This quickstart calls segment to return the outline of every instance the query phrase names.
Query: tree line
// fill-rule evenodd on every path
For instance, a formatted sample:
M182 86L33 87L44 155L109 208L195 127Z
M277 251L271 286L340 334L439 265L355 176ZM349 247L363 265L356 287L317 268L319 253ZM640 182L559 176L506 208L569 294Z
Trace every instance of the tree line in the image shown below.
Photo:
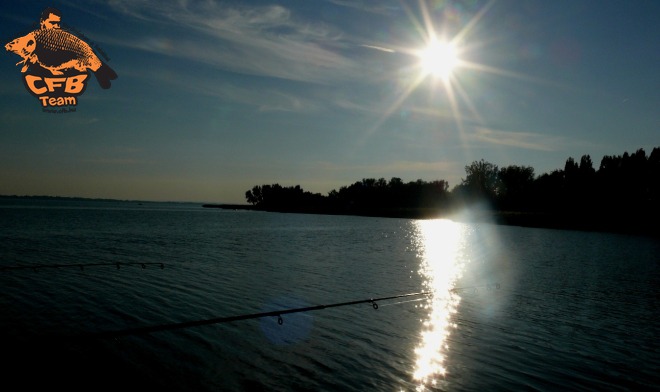
M431 209L435 211L448 207L449 194L447 181L439 180L428 182L421 180L405 183L399 178L394 177L388 181L383 178L378 179L368 178L329 192L327 196L321 194L304 191L299 185L286 187L277 184L256 186L246 192L246 200L256 208L271 211L309 212L343 214L352 214L382 216L408 216L418 211Z
M408 216L423 215L432 212L447 212L477 203L494 211L510 211L534 213L592 214L599 213L620 214L653 211L657 214L660 204L660 147L655 147L649 155L641 148L632 154L626 152L622 155L604 156L596 170L590 155L583 155L578 162L569 156L563 168L536 176L533 167L512 165L501 168L482 159L465 166L466 177L450 191L448 181L438 180L428 182L421 179L406 183L394 176L391 180L367 178L331 191L326 195L304 191L300 186L284 187L278 184L255 186L245 194L247 202L256 208L267 210L391 216Z

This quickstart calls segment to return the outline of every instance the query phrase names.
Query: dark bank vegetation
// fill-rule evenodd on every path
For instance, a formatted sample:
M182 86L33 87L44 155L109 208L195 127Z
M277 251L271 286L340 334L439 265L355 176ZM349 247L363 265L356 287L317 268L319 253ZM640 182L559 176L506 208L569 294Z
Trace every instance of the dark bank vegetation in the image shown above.
M631 154L603 157L597 170L589 155L583 155L578 162L569 156L563 168L537 175L532 167L513 165L500 168L485 160L475 161L465 167L466 177L450 191L448 181L438 180L428 182L421 180L405 183L400 178L380 179L367 178L331 191L326 195L304 191L299 185L287 187L278 184L255 186L246 192L246 199L253 209L271 211L419 218L449 216L468 207L480 211L481 217L500 223L517 225L625 232L659 233L660 213L660 147L655 147L649 156L642 148Z

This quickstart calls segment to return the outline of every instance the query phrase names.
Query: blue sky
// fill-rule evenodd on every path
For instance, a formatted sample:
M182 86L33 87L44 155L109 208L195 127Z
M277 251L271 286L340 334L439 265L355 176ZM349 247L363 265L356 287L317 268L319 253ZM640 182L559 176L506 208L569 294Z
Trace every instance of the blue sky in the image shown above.
M533 166L537 175L563 167L566 158L589 154L597 168L603 156L660 146L660 23L660 2L652 0L401 1L385 0L195 1L118 0L112 1L11 1L2 3L1 33L5 43L29 31L46 5L61 9L64 23L81 32L109 56L108 63L120 77L105 91L92 79L73 114L44 114L37 99L23 88L17 55L4 51L0 63L0 194L73 196L145 200L243 203L245 191L258 184L301 185L305 190L324 193L365 178L399 177L404 181L445 179L453 189L465 175L464 166L482 158L501 167L513 165ZM418 54L433 35L453 42L460 60L448 80L423 74Z

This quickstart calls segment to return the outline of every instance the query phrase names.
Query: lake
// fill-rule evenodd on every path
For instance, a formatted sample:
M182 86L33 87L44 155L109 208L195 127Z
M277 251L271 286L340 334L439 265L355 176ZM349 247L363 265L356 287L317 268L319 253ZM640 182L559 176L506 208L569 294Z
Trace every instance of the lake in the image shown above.
M167 391L314 391L647 390L660 386L660 317L660 243L654 237L529 228L449 221L293 214L205 209L196 204L53 200L4 200L0 202L0 324L5 362L1 382L5 391L17 383L26 389L107 390L144 388ZM421 292L432 293L378 301L363 303L267 317L115 337L89 337L96 333L372 299Z

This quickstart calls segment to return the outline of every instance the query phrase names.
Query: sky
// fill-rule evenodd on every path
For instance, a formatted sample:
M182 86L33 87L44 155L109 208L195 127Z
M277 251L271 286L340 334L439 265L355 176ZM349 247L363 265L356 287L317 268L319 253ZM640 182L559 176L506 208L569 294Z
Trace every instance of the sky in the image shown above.
M446 180L453 189L465 176L465 166L481 158L500 167L512 165L532 166L537 175L563 168L566 159L590 155L597 170L602 156L660 147L660 2L655 0L427 0L359 0L217 1L156 0L70 1L12 1L0 5L0 32L5 44L33 30L44 7L52 6L62 11L62 23L81 33L118 75L110 89L101 89L92 76L73 113L46 113L24 86L18 56L5 50L0 58L0 195L42 195L140 200L245 203L245 191L262 184L299 185L306 191L325 194L365 178L401 178L404 182ZM434 41L450 43L456 52L451 73L439 75L429 71L422 62L424 50Z

